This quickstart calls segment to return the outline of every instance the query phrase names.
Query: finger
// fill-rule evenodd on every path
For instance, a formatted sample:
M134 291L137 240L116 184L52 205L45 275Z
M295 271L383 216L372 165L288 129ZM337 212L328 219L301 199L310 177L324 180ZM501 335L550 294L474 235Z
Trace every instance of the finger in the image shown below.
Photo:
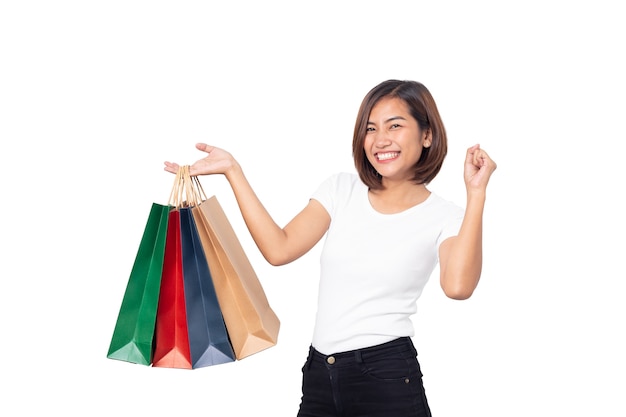
M482 156L484 151L481 150L479 144L476 144L468 149L467 154L466 162L471 164L479 168L483 165L483 161Z
M169 162L166 161L165 164L164 170L171 173L177 173L179 168L179 165L175 163Z
M485 162L485 158L484 155L485 155L484 151L479 149L478 151L474 153L474 165L478 167L482 167L483 166Z
M197 149L206 152L207 154L210 153L214 148L215 147L206 144L204 143L197 143L196 146Z
M480 144L476 144L467 149L466 156L466 162L469 163L474 163L474 156L476 152L477 149L479 149Z
M481 166L492 171L496 169L496 164L484 150L482 150L481 149L479 159L480 157Z

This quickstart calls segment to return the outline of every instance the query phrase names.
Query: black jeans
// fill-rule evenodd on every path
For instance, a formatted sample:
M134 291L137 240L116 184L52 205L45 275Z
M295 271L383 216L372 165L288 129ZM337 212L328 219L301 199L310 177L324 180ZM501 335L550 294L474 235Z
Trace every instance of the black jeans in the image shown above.
M422 375L417 358L417 353L410 338L404 337L376 346L325 356L311 347L306 363L303 367L302 398L298 417L427 417L431 416L422 381Z

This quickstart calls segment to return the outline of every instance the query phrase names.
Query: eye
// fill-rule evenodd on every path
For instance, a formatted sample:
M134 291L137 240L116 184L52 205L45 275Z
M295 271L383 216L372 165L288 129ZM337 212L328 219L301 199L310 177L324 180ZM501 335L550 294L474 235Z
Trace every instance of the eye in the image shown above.
M390 127L390 129L394 129L399 128L402 126L399 124L392 124Z
M373 127L367 127L366 130L367 132L371 132L375 131L375 128Z

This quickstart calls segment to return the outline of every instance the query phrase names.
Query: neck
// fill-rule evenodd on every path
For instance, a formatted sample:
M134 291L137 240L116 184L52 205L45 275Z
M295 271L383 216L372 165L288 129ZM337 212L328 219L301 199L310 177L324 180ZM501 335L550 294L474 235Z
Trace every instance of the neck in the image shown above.
M383 181L384 188L380 190L369 190L370 202L375 209L382 213L395 213L400 212L419 204L425 201L429 197L430 192L424 184L416 184L404 181L397 183L387 181Z

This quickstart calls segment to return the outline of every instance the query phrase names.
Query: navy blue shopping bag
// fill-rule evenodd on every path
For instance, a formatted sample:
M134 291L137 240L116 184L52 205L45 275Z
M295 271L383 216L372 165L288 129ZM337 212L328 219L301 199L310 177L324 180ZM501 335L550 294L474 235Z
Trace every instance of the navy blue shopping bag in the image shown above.
M189 342L193 369L235 361L235 355L228 334L218 300L208 264L196 226L191 207L180 207L180 225L183 275Z

